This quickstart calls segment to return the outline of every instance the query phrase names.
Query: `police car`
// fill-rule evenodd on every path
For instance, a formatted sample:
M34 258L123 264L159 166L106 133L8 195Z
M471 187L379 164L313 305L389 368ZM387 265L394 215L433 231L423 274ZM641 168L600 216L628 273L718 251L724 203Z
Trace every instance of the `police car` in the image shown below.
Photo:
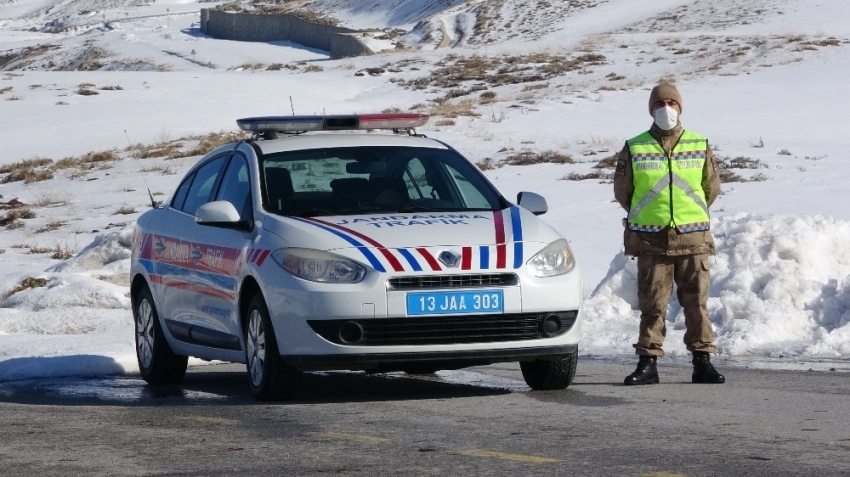
M211 151L189 170L168 203L143 213L136 222L131 265L131 286L137 356L141 376L150 384L178 384L185 374L188 357L246 363L251 392L261 400L286 399L297 390L302 372L324 370L402 371L420 373L500 362L519 362L526 383L533 389L563 389L572 382L576 369L583 288L578 268L566 239L537 217L547 211L546 201L535 193L521 192L515 205L504 198L473 163L445 143L415 133L415 128L426 123L429 115L414 113L393 114L260 117L236 121L252 138Z

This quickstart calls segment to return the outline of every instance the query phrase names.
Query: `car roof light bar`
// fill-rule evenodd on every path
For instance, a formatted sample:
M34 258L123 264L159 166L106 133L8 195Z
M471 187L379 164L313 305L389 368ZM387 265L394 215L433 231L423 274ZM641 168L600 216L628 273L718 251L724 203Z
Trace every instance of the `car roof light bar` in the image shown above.
M284 116L275 116L244 118L236 120L238 125L242 130L259 134L267 132L296 133L314 131L389 129L395 130L410 129L426 124L430 116L424 113L383 113L379 114L345 115Z

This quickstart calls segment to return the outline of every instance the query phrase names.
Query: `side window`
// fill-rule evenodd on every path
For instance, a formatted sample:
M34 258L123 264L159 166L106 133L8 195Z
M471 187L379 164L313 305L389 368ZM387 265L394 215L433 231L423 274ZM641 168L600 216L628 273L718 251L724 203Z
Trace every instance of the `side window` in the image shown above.
M183 210L182 209L184 203L190 187L195 177L195 173L188 177L181 183L176 192L172 201L171 206L177 209Z
M250 186L247 163L241 155L236 155L232 157L220 184L216 200L225 200L233 204L243 220L249 220L251 213Z
M466 208L488 208L492 206L483 195L478 188L471 184L468 178L448 164L445 165L450 178L461 197L463 204Z
M195 178L188 190L187 196L181 209L188 214L194 215L198 208L205 203L209 202L211 194L225 162L228 156L221 156L203 165L195 174Z

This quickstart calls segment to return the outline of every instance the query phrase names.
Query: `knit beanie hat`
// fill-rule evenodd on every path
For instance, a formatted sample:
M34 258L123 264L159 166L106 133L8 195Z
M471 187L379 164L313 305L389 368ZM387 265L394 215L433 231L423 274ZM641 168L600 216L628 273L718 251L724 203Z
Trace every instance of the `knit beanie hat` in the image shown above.
M663 81L654 87L651 92L648 105L650 116L653 112L652 110L655 103L660 100L675 100L679 105L681 110L683 111L683 104L681 96L676 87L670 82Z

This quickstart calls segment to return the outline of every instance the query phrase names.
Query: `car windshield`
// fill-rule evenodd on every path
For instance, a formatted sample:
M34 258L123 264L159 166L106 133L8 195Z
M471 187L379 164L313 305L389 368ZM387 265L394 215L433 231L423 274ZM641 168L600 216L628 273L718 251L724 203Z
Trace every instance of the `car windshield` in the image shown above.
M276 214L302 216L349 215L376 213L431 212L500 210L506 206L506 202L475 166L452 150L389 146L363 146L359 147L313 149L270 154L261 158L261 169L263 176L263 199L266 210Z

